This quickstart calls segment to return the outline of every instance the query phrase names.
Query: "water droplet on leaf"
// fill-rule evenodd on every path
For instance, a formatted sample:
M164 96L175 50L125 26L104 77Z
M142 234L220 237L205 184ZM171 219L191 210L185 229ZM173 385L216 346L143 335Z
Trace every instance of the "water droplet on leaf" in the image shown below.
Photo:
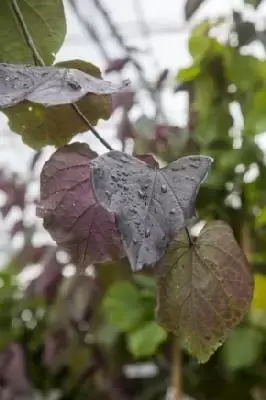
M161 189L162 193L166 193L167 192L167 188L166 184L163 184L161 187Z

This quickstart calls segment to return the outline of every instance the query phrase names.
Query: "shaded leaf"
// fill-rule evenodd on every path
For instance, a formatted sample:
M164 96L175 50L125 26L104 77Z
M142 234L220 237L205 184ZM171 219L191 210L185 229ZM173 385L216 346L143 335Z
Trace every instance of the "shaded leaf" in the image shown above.
M135 157L144 162L148 165L154 168L159 168L159 165L155 158L150 154L139 154Z
M59 329L47 335L44 342L43 363L46 367L50 368L53 370L55 370L57 359L58 361L58 356L64 351L69 342L68 332L64 329Z
M6 108L11 107L25 100L40 104L49 106L74 103L83 97L88 94L93 94L102 95L111 94L121 89L125 85L115 84L95 77L77 69L60 68L56 67L44 67L13 64L6 64L2 63L0 66L0 90L1 94L0 103L0 108Z
M34 43L39 53L46 64L52 64L55 58L55 54L61 46L64 40L66 32L66 22L64 12L64 8L61 0L19 0L18 4L25 23L29 32L34 39ZM0 62L7 62L35 64L35 58L22 30L20 22L10 0L1 0L0 25Z
M211 355L224 341L232 327L239 323L249 308L253 292L253 280L248 261L233 236L232 229L225 223L221 221L215 221L206 225L195 242L191 244L185 232L176 237L171 244L163 259L158 278L158 294L157 315L160 323L167 329L180 336L187 350L201 362L207 361Z
M142 357L146 357L154 355L158 349L158 348L167 338L167 332L155 321L149 321L137 329L129 333L127 340L127 344L130 351L133 356L137 358Z
M190 19L197 10L201 5L204 1L205 0L186 0L185 9L185 16L186 20Z
M255 40L256 40L257 36L257 35L254 23L247 21L243 21L242 16L239 12L233 12L233 18L235 25L235 30L237 34L238 38L238 45L240 46L244 46L249 44Z
M103 304L104 309L109 320L117 327L124 332L128 332L136 328L145 321L146 317L147 311L143 306L143 302L139 290L133 285L127 281L121 281L113 284L108 290L104 299Z
M79 143L75 143L58 149L46 163L41 174L41 197L38 209L38 213L43 219L45 229L46 228L58 245L68 251L79 267L85 267L94 262L104 262L111 258L115 258L120 257L121 253L120 244L120 239L116 228L114 216L105 210L97 201L94 195L91 185L91 160L97 155L85 144Z
M58 147L64 145L76 134L88 131L88 126L76 112L74 108L70 105L61 105L53 107L46 107L25 101L24 102L12 108L4 109L4 113L9 119L9 125L11 130L22 135L24 142L32 147L37 149L50 144ZM89 120L92 125L96 125L100 118L107 119L111 116L111 99L109 95L100 95L88 94L77 102L79 109L85 116ZM62 62L56 65L61 67L79 69L97 78L101 78L100 70L92 64L79 60L73 60Z
M262 332L255 328L250 326L238 327L231 332L222 350L222 358L226 366L230 369L234 370L246 368L253 366L257 361L261 354L263 342L264 340Z
M93 160L92 176L95 192L99 202L108 210L115 213L116 219L123 243L133 271L139 270L146 265L153 265L163 256L165 249L169 242L184 226L187 220L191 218L194 212L194 204L200 182L205 178L212 160L208 157L202 156L188 156L175 161L162 169L155 169L145 164L134 157L117 151L111 151Z

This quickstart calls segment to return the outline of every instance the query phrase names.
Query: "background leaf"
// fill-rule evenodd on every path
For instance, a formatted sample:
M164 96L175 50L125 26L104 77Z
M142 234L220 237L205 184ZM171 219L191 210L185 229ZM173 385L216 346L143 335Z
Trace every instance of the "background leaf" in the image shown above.
M133 331L128 335L127 339L128 347L132 355L137 358L142 357L146 357L151 356L155 354L159 346L166 340L167 336L167 332L155 321L147 322L137 329Z

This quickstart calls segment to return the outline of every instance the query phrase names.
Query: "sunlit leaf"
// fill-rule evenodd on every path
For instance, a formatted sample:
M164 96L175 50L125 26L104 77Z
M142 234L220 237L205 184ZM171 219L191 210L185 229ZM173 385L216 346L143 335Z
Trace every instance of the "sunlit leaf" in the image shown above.
M225 222L215 221L206 225L195 242L190 243L185 231L173 240L163 259L158 278L158 294L157 315L160 323L167 329L180 336L187 350L201 362L207 361L213 352L223 343L231 328L239 323L249 308L253 292L253 280L248 261L234 238L232 230Z
M120 238L116 228L114 215L105 210L97 201L94 195L91 185L91 160L97 155L85 144L75 143L64 147L55 152L50 159L46 163L41 174L41 197L38 212L43 219L45 227L59 246L63 248L69 252L79 267L85 267L94 262L104 262L111 258L115 258L120 257L121 253L120 244Z
M129 333L127 337L127 344L129 349L131 353L135 358L146 357L154 355L158 349L159 346L166 340L167 336L167 332L155 321L150 321L145 323L137 329Z
M34 43L39 53L46 64L52 64L55 58L55 54L61 46L65 37L66 31L66 24L63 4L61 0L19 0L17 3L28 30L34 39ZM2 0L0 7L0 62L7 62L35 64L36 61L33 53L22 30L18 14L15 10L11 0Z
M169 242L184 226L187 220L191 218L194 213L194 205L199 185L206 176L212 161L208 156L188 156L173 162L166 167L161 169L152 168L136 158L118 151L112 151L94 159L92 171L93 183L98 201L108 210L115 213L118 227L122 237L123 244L133 270L139 270L146 265L152 266L163 256L165 249Z

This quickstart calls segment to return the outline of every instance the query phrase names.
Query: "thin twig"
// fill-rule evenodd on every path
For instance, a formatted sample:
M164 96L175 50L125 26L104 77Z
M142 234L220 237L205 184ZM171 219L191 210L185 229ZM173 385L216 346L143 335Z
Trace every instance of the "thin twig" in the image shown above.
M38 51L36 47L33 39L27 27L17 1L18 0L12 0L12 3L14 11L21 25L24 34L26 39L29 46L32 51L37 63L38 63L42 66L45 66L45 63L42 57ZM97 131L91 124L84 114L80 111L79 107L74 103L75 104L71 104L71 105L79 116L84 121L88 128L94 135L108 150L112 150L112 148L107 141L105 141Z
M173 337L172 350L172 360L171 381L171 386L172 400L180 400L182 396L181 383L181 351L179 341L177 337Z
M102 138L95 128L91 125L89 121L79 108L76 103L73 103L72 106L75 110L76 112L82 119L87 125L88 127L94 135L107 149L112 150L114 150L113 149L109 143Z

